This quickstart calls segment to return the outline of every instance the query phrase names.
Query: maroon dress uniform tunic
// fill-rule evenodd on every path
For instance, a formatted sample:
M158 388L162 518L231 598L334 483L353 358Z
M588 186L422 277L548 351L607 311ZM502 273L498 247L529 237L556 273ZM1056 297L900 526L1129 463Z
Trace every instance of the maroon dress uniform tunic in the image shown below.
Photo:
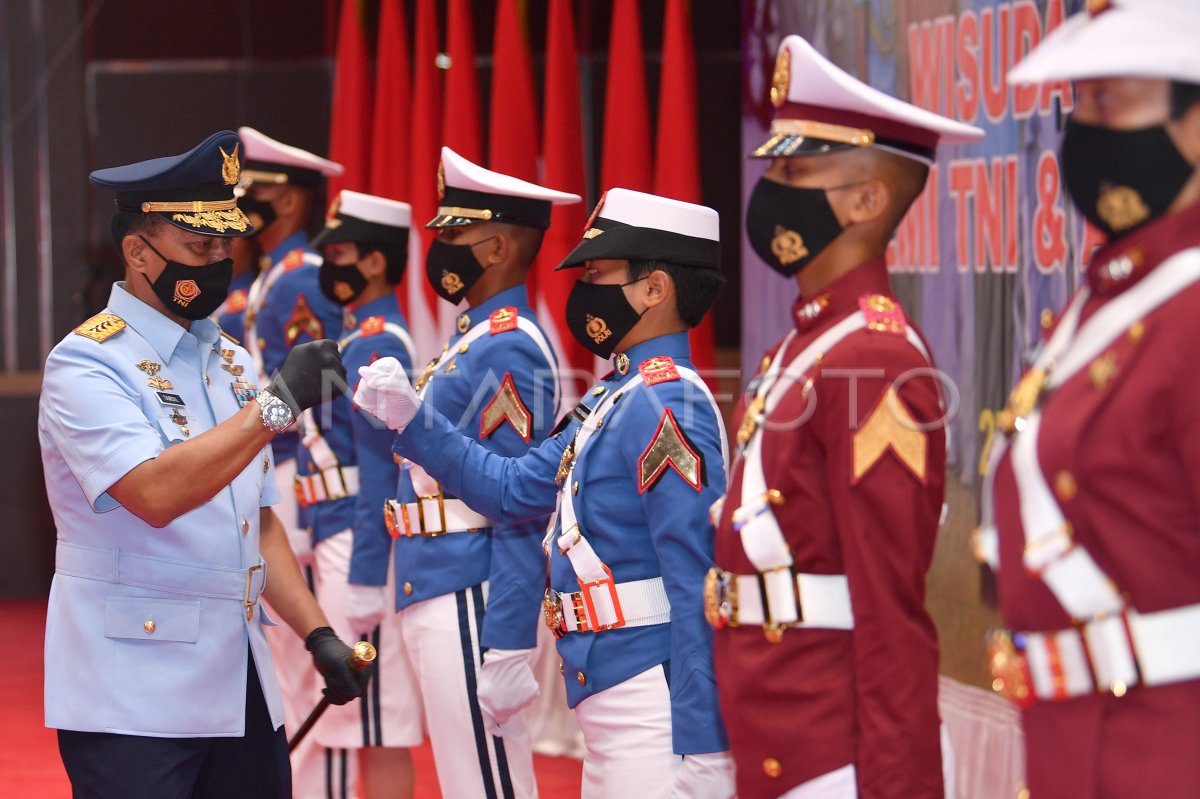
M935 629L924 605L926 572L930 564L943 500L946 450L943 426L934 423L927 432L866 425L892 387L913 419L925 424L942 419L938 385L930 373L931 363L903 335L904 316L889 287L884 261L862 264L814 297L798 299L794 316L799 331L785 352L784 367L819 335L875 297L877 307L892 307L898 330L857 330L828 351L810 373L815 404L806 422L791 429L766 428L762 448L766 486L781 491L786 501L773 509L800 573L848 575L854 630L786 629L776 644L769 641L761 625L726 627L715 634L717 686L735 760L740 799L775 797L804 782L847 765L854 764L863 799L943 797L937 702L938 650ZM755 574L730 519L740 502L744 462L735 457L728 494L718 521L715 559L719 568L738 574ZM811 401L799 379L786 392L769 420L799 419ZM896 440L869 462L855 459L855 436L896 435Z
M1193 284L1135 322L1102 355L1043 398L1038 453L1041 468L1072 528L1076 545L1082 545L1138 612L1149 613L1200 602L1200 321L1200 284ZM1108 693L1032 704L1022 712L1027 754L1027 781L1032 799L1095 797L1200 797L1200 680L1131 689L1120 698ZM1073 622L1043 582L1023 569L1022 554L1025 543L1010 452L998 464L994 493L1000 557L998 584L1002 615L1008 628L1029 632L1063 630ZM1200 244L1199 206L1157 220L1103 247L1092 259L1086 275L1092 294L1084 306L1081 323L1178 252ZM1114 278L1107 265L1126 256L1135 265L1131 275Z

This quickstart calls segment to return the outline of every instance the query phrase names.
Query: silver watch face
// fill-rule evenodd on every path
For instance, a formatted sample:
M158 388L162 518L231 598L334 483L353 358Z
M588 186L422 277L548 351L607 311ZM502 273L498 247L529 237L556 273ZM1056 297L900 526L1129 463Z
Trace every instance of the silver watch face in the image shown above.
M278 432L288 426L295 420L290 406L277 397L267 392L262 392L259 396L263 422L269 428Z

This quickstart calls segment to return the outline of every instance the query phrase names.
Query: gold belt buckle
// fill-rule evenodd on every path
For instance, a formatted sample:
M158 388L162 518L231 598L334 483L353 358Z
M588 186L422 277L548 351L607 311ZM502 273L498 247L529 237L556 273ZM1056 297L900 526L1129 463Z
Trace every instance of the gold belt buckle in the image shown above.
M543 602L543 609L545 624L556 639L561 639L567 633L564 615L557 593L553 588L548 587L545 592Z
M706 574L704 586L704 599L705 617L710 626L717 631L727 626L737 626L737 588L735 576L714 566Z
M1025 654L1018 646L1011 631L1004 629L992 629L987 635L987 658L992 680L992 690L1021 707L1027 707L1037 700L1032 690L1032 680Z
M248 568L247 571L243 600L243 604L246 609L246 618L248 622L253 619L254 607L257 603L258 597L256 596L254 600L250 600L250 594L252 583L254 573L263 569L263 565L259 564Z
M417 497L417 506L419 521L419 527L421 535L432 537L443 535L447 532L447 528L444 498L444 494L439 485L438 492L434 494ZM428 500L437 500L439 518L441 526L441 530L431 532L427 531L425 517L424 502Z

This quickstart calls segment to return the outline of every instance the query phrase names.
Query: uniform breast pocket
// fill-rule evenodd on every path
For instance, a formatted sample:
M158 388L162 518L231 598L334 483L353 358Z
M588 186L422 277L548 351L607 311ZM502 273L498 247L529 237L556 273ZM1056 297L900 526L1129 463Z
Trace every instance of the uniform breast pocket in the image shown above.
M155 598L123 597L109 597L106 602L105 617L105 636L111 638L172 642L195 643L198 639L200 615L200 602L195 600L174 600Z
M184 411L176 411L172 413L158 413L155 417L167 445L177 443L188 439L192 433L187 415Z

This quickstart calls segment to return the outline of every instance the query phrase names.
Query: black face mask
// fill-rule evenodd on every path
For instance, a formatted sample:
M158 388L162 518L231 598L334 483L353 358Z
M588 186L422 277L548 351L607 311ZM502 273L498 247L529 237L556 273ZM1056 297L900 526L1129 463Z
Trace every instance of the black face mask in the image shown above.
M278 218L271 202L255 200L248 194L238 199L238 206L246 215L255 229L255 234L260 233Z
M339 264L323 259L319 269L319 285L323 294L334 303L344 306L354 301L366 288L368 280L358 268L357 263Z
M829 189L792 187L765 178L760 178L752 192L747 208L746 223L747 234L754 251L773 270L787 277L792 277L829 245L843 230L834 213L826 194Z
M581 280L576 282L569 294L566 304L565 317L567 326L580 344L601 358L609 358L617 346L639 322L642 315L628 301L621 287L645 280L648 275L625 284L593 284Z
M189 320L197 320L210 316L226 298L233 275L233 259L229 258L199 266L193 266L169 260L143 237L139 237L165 264L165 268L153 282L143 274L155 294L170 312Z
M427 279L437 294L444 299L454 304L458 304L469 290L483 275L485 271L475 256L473 247L497 237L493 236L471 244L453 245L434 238L427 253L425 264Z
M1162 125L1134 130L1120 131L1086 125L1068 120L1062 141L1061 158L1064 181L1071 199L1083 215L1096 227L1111 237L1121 236L1164 214L1193 173L1193 169L1179 152Z

